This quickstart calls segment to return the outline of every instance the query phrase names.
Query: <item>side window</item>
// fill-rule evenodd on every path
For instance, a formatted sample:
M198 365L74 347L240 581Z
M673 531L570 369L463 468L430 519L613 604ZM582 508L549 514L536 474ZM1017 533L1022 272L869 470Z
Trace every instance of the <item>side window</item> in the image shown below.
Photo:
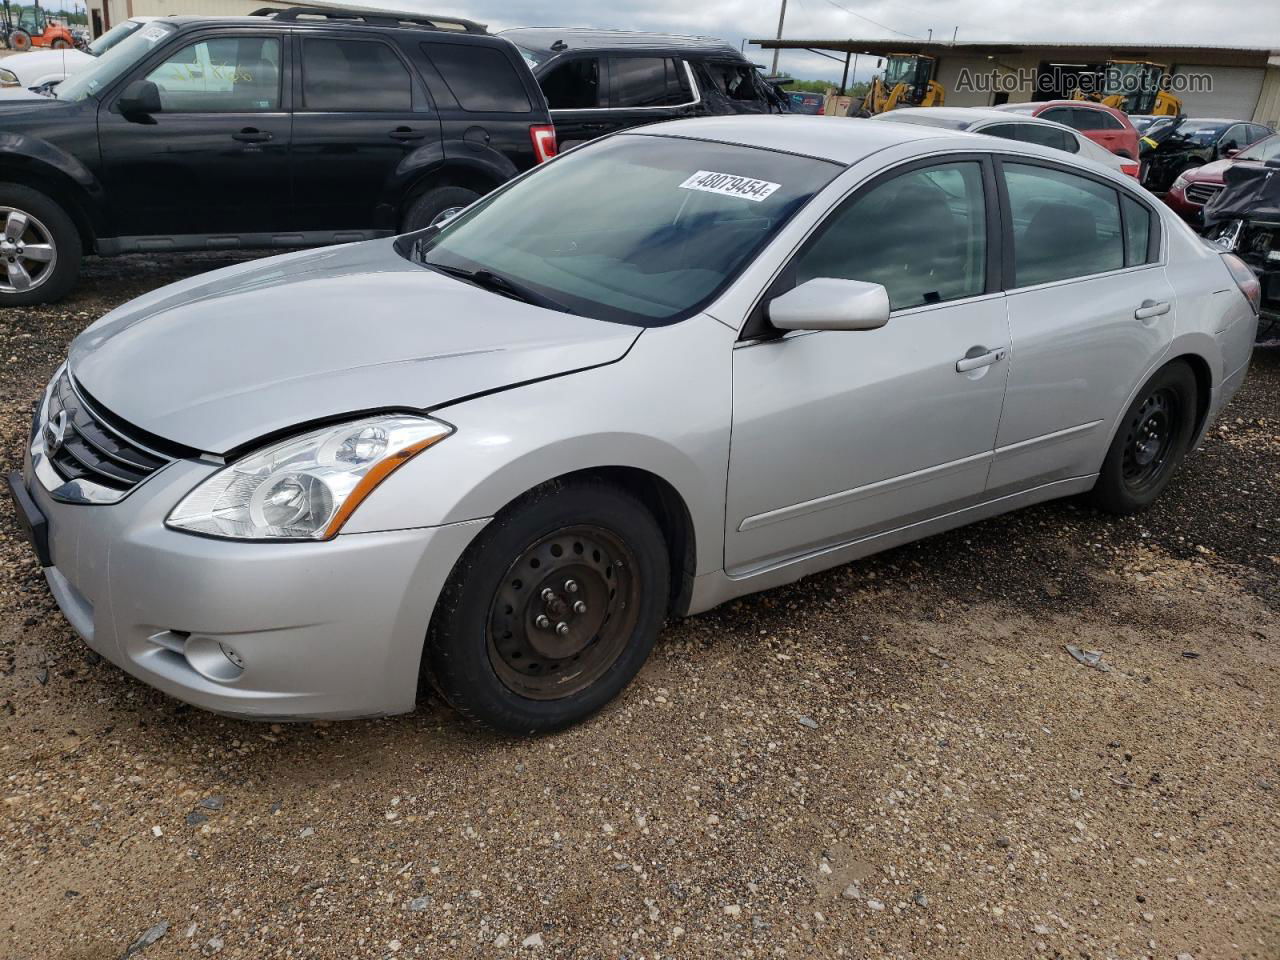
M572 59L555 67L540 79L540 84L550 109L590 109L602 106L600 91L600 59L592 57Z
M677 105L689 103L693 97L683 65L671 58L631 57L612 58L611 103L613 107L644 107Z
M1125 265L1124 242L1120 226L1119 203L1115 189L1076 175L1042 167L1004 162L1004 174L1012 221L1015 273L1015 286L1021 287L1120 269Z
M749 101L762 101L761 94L756 85L753 67L749 64L741 64L729 62L712 62L704 63L704 70L717 91L732 100Z
M854 195L829 216L818 235L793 261L796 284L818 277L847 278L879 283L886 287L893 310L977 295L985 292L986 240L985 205L980 163L968 161L938 165L909 172L876 184Z
M487 112L527 113L532 109L524 84L512 64L501 50L473 44L439 43L421 43L421 49L434 64L461 107L466 111Z
M1074 108L1072 112L1074 119L1073 127L1080 130L1110 130L1123 129L1123 125L1114 117L1102 110L1083 108Z
M1237 149L1245 146L1245 126L1242 124L1237 124L1229 127L1222 136L1219 145L1221 149Z
M302 49L303 99L306 110L333 112L409 112L412 108L412 89L410 76L404 64L388 46L377 41L304 38Z
M1149 254L1149 243L1151 235L1151 214L1146 206L1130 197L1122 194L1122 202L1124 217L1126 251L1125 258L1126 266L1134 266L1152 262L1152 258Z
M232 113L278 111L280 102L280 48L278 39L258 37L208 38L186 46L147 74L145 79L157 85L163 112L190 113Z
M1074 128L1076 125L1074 121L1074 111L1068 107L1054 107L1037 115L1042 119L1063 124Z
M1036 144L1068 152L1075 152L1079 149L1073 137L1063 130L1039 124L1016 123L1002 123L982 128L979 132L987 135Z

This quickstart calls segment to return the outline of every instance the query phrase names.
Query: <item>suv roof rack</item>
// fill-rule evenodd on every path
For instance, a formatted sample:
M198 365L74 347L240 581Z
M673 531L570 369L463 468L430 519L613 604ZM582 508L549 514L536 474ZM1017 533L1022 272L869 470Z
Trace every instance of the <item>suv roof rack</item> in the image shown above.
M294 21L302 19L317 19L355 21L382 26L415 25L437 30L475 34L488 34L487 26L463 18L428 14L424 15L362 8L329 8L296 6L285 8L264 7L253 11L250 16L270 17L279 21Z

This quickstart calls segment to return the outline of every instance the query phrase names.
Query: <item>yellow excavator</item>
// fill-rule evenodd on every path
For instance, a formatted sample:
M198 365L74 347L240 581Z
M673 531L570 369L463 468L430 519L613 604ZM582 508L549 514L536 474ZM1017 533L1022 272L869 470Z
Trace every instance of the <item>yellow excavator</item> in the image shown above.
M917 54L889 54L883 72L874 77L861 105L859 116L869 116L886 112L902 106L922 107L943 106L946 93L941 84L932 79L937 62L936 58Z
M1113 60L1106 63L1096 89L1089 91L1077 90L1072 99L1093 101L1134 115L1179 116L1182 112L1183 105L1181 99L1164 88L1165 79L1169 74L1169 66L1148 61Z

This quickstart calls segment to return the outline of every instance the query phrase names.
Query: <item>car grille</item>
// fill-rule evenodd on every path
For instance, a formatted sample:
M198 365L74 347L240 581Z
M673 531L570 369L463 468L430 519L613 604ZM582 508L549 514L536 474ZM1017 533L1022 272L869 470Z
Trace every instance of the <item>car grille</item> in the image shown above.
M1206 204L1223 189L1223 185L1207 183L1193 183L1185 187L1184 194L1188 202L1200 205Z
M54 470L65 481L85 481L117 491L128 491L172 460L130 437L127 428L112 416L93 406L73 384L69 375L64 372L51 389L46 418L42 426L45 451Z

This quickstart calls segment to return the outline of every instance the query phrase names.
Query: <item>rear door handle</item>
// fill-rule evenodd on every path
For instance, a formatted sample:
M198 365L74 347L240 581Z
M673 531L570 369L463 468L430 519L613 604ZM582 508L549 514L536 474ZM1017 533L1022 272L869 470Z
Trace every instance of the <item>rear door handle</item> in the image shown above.
M269 141L273 138L271 132L261 131L255 128L245 128L232 134L232 138L237 141L247 143L260 143Z
M974 347L961 359L956 362L956 371L962 373L968 372L997 363L1005 358L1007 354L1006 349L1002 348L992 351L986 351L986 347Z
M1135 311L1134 314L1135 319L1141 320L1145 320L1166 314L1171 310L1171 304L1167 301L1158 302L1147 298Z
M425 136L425 132L416 131L408 127L401 126L390 131L388 135L393 139L400 141L408 141L421 139Z

